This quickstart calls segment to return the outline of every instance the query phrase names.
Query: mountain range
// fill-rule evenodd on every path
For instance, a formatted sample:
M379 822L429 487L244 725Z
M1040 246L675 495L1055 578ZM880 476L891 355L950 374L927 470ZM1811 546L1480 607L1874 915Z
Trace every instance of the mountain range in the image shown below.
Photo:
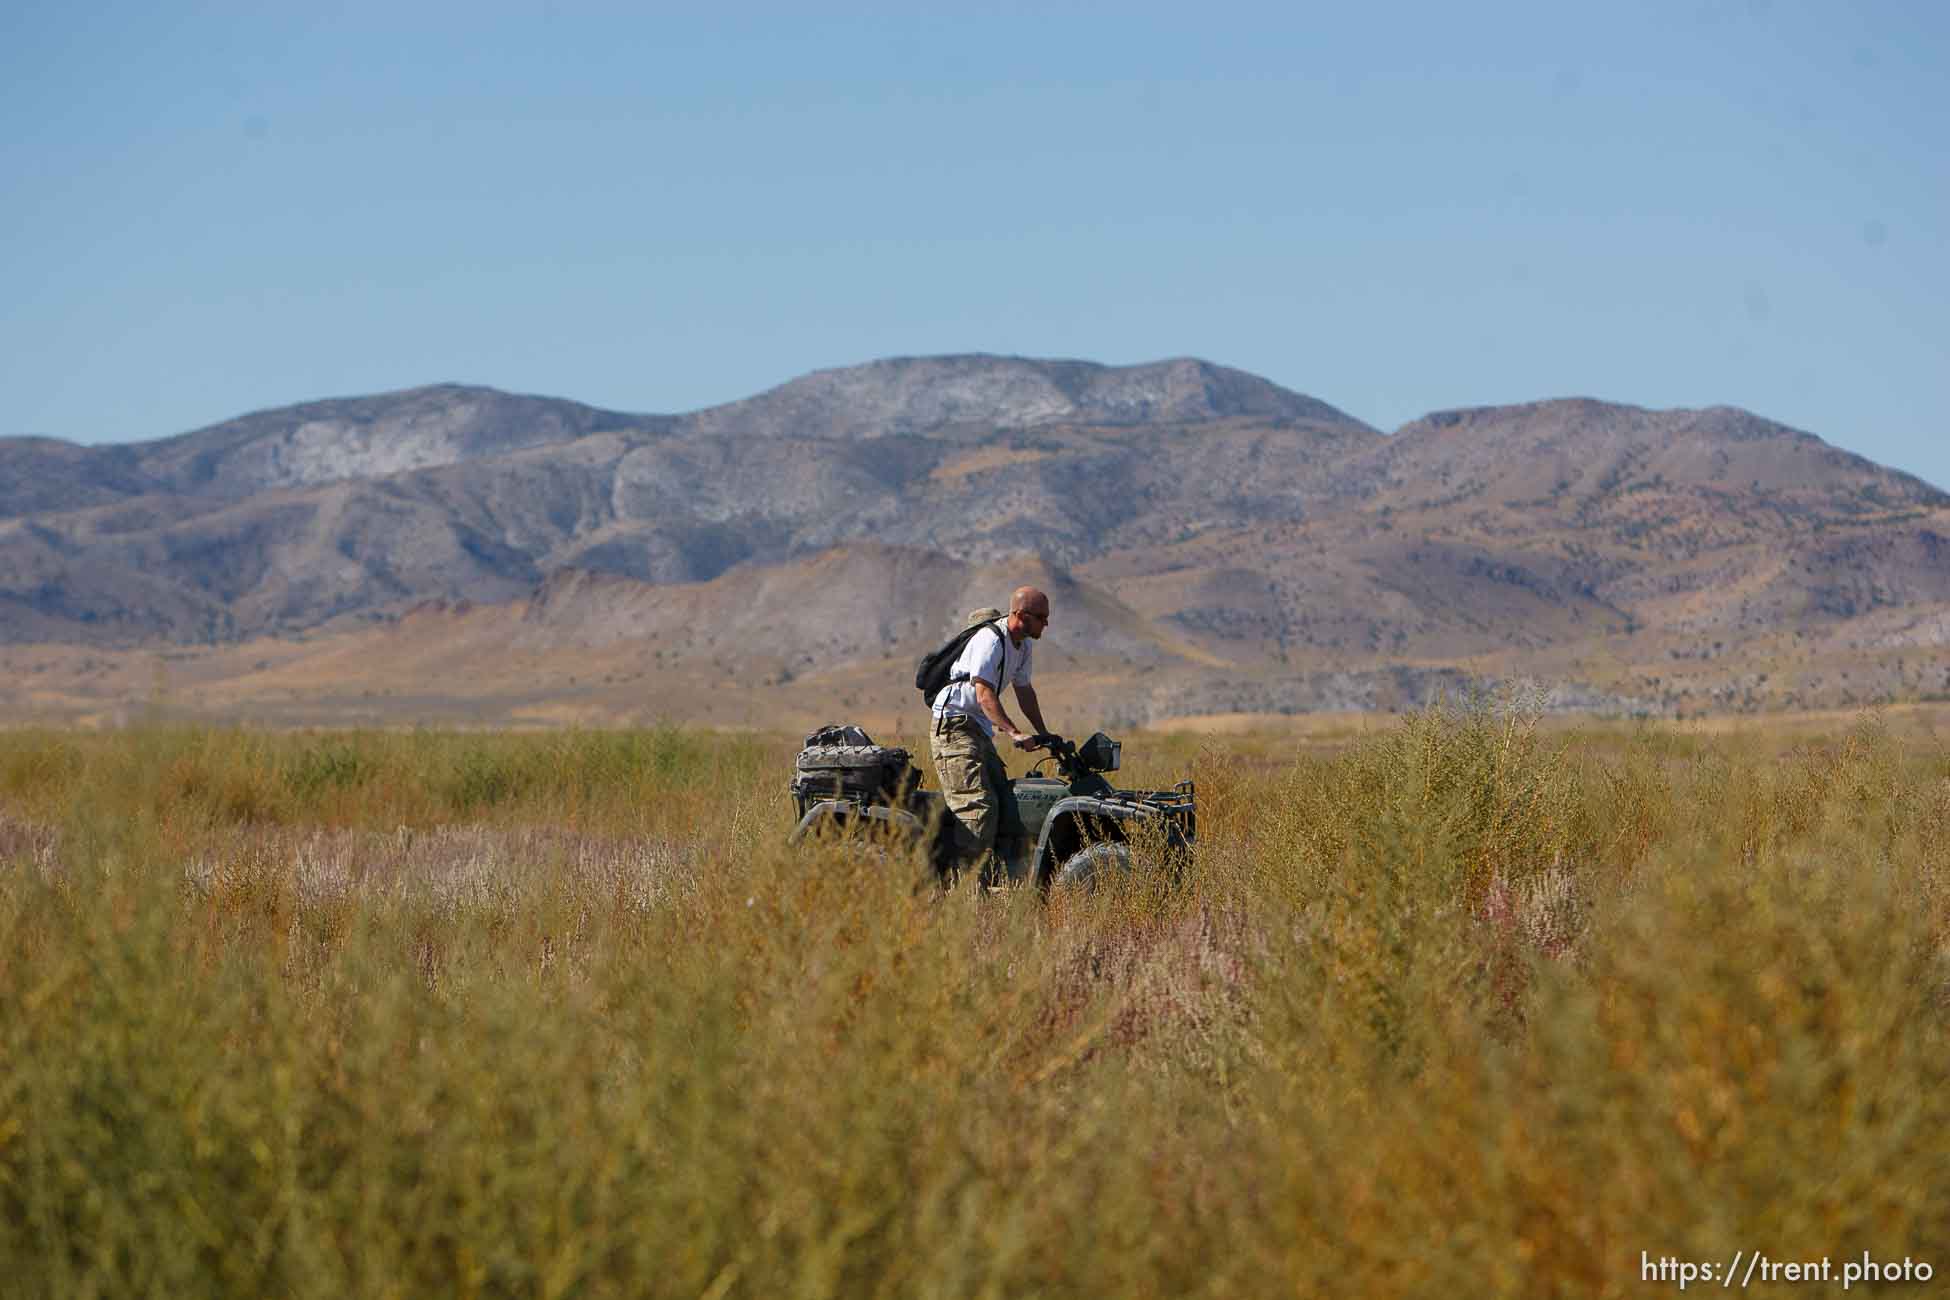
M0 439L0 710L73 712L161 655L210 706L307 718L424 713L732 716L737 710L833 712L818 693L851 694L866 711L903 709L904 667L976 605L1000 603L1020 580L1050 588L1056 614L1042 662L1098 713L1126 723L1205 713L1402 707L1488 679L1537 678L1569 706L1647 713L1843 705L1950 694L1950 496L1808 435L1734 408L1658 411L1579 398L1434 413L1387 435L1330 405L1242 372L1191 358L1125 367L980 355L894 359L810 374L745 400L686 414L646 416L456 384L279 408L152 443L89 446L38 437Z

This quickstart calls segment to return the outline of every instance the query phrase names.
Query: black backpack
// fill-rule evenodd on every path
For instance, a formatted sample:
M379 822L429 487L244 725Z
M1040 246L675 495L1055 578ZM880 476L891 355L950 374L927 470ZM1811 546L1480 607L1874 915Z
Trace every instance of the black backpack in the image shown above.
M952 675L952 669L968 642L978 633L987 629L993 629L1006 640L1007 633L1002 622L998 620L973 625L963 629L937 649L925 655L918 661L915 677L915 687L921 691L929 709L933 707L936 696L949 685L968 679L966 674Z

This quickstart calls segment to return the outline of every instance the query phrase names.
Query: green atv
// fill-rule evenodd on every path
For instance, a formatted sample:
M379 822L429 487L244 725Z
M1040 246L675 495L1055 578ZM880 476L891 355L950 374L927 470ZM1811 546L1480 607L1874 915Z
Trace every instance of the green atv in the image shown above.
M995 849L1011 883L1026 883L1044 891L1053 886L1087 886L1099 876L1131 869L1133 840L1155 842L1173 862L1187 858L1196 834L1194 784L1188 780L1162 791L1119 790L1103 778L1120 767L1122 744L1099 732L1078 746L1055 734L1035 737L1042 752L1028 775L1011 780L1021 826L1002 826ZM924 844L938 874L952 874L948 810L941 793L920 788L921 775L903 748L877 746L856 726L828 726L812 734L797 759L791 789L798 820L790 838L795 843L814 833L874 829L908 842ZM1055 775L1045 774L1046 764L1054 764Z

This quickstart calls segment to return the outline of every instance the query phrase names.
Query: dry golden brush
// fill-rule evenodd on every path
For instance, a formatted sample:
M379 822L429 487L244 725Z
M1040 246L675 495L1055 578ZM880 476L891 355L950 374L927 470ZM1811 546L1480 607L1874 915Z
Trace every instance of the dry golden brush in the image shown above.
M281 733L195 728L0 733L0 1271L21 1294L1164 1295L1625 1295L1639 1290L1638 1254L1911 1254L1949 1268L1950 757L1865 721L1830 738L1706 737L1657 726L1558 728L1511 707L1476 705L1413 716L1324 755L1263 737L1146 737L1131 758L1200 782L1199 865L1178 885L1142 877L1081 898L918 890L919 863L832 846L797 854L783 845L790 738L678 731Z

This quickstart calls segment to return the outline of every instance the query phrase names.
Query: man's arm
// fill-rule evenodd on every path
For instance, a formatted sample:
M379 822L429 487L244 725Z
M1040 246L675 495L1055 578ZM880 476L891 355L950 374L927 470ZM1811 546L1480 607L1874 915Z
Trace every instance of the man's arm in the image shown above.
M1038 697L1033 686L1026 682L1019 682L1015 688L1016 696L1026 717L1032 725L1036 734L1047 734L1049 729L1044 721L1040 708Z
M1006 712L996 691L986 680L976 677L973 681L977 702L985 716L1001 731L1011 737L1018 748L1029 748L1029 736L1020 730ZM1017 687L1019 695L1022 688Z

